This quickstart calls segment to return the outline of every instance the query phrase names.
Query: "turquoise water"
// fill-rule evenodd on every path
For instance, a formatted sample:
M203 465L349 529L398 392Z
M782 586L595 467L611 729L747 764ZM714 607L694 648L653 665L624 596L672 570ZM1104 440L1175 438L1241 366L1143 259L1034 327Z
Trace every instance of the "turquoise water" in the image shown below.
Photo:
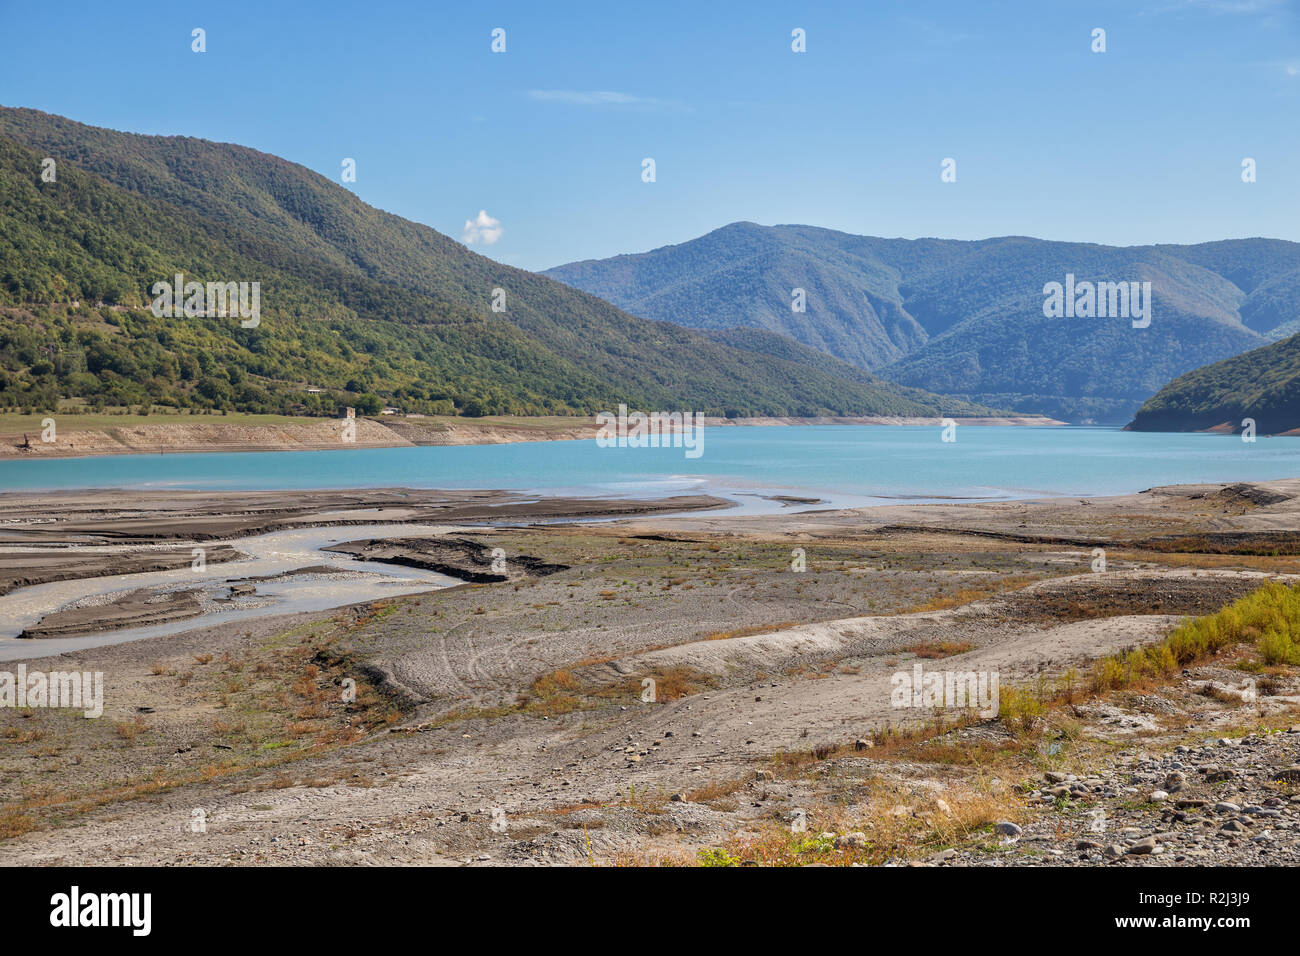
M1119 494L1163 484L1300 477L1300 438L1261 438L1252 445L1233 435L1132 433L1107 428L958 427L956 443L942 443L938 427L846 426L708 427L701 458L686 459L683 449L599 448L594 441L541 442L504 445L284 452L143 455L0 462L0 490L119 488L255 489L389 487L509 489L523 492L648 496L703 491L726 494L779 493L818 495L840 504L871 503L879 499L1006 498Z

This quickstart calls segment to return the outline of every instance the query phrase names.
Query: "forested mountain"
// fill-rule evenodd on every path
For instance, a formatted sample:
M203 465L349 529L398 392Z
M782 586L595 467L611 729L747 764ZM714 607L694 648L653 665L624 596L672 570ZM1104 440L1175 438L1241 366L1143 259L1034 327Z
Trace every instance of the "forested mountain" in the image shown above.
M1244 419L1253 419L1257 434L1276 434L1300 429L1300 334L1186 373L1164 387L1140 408L1129 428L1140 431L1242 430Z
M623 401L635 407L734 415L899 414L972 414L984 410L960 401L911 392L822 363L804 364L796 351L740 349L670 323L645 320L554 280L495 262L428 228L367 206L349 191L302 166L243 147L183 137L142 136L100 129L29 109L0 108L0 405L45 408L72 396L91 404L151 404L330 414L342 403L370 410L387 401L423 413L589 414ZM150 288L180 272L188 282L260 282L261 324L245 329L236 318L157 318L149 310ZM505 290L505 313L490 309L496 289ZM46 158L54 159L54 182L41 177Z
M637 314L702 329L757 328L780 334L899 383L975 401L1076 420L1125 422L1142 401L1172 378L1198 366L1248 350L1290 333L1300 321L1300 244L1259 238L1182 246L1115 247L1011 237L975 241L882 239L799 225L763 226L741 221L696 239L644 253L571 263L546 273ZM1066 282L1067 274L1082 282L1150 282L1153 300L1150 327L1135 329L1126 317L1045 317L1043 285ZM791 308L794 289L805 290L804 312Z

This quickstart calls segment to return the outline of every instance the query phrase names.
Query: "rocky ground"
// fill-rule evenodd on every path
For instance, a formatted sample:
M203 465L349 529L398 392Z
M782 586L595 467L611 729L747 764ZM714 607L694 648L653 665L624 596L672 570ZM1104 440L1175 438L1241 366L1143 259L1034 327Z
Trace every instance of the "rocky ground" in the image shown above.
M1121 751L1111 765L1085 776L1057 771L1046 772L1042 785L1026 795L1058 810L1061 804L1083 811L1089 822L1077 838L1066 838L1064 849L1057 821L1037 807L1026 828L1006 821L994 829L1014 851L990 856L1002 865L1053 863L1068 857L1087 864L1142 863L1216 865L1300 865L1300 724L1285 730L1208 739L1197 745L1180 744L1164 753L1133 749ZM977 862L971 852L944 851L938 858L951 863Z
M1298 845L1295 766L1300 760L1295 667L1261 664L1246 645L1197 662L1172 679L1096 694L1086 686L1093 660L1161 640L1185 617L1211 614L1270 580L1295 581L1300 563L1279 541L1300 522L1300 482L1166 489L1120 499L948 505L743 517L640 518L592 525L461 527L443 540L356 544L394 559L479 571L497 548L509 558L507 577L323 614L291 616L84 651L28 666L103 670L107 691L104 719L87 720L53 710L0 712L0 863L705 864L1181 865L1294 862ZM890 684L916 667L1000 674L1004 691L998 717L897 706ZM1035 705L1015 688L1051 687Z

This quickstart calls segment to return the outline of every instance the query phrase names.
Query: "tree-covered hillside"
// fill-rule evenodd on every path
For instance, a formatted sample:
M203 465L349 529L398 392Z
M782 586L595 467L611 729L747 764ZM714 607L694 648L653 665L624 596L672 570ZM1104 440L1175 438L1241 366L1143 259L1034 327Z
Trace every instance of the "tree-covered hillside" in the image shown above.
M0 405L42 407L74 397L88 405L155 404L265 412L331 413L341 403L368 409L390 402L410 411L469 414L590 414L623 401L635 407L734 415L940 414L952 403L762 351L730 346L670 323L647 321L546 277L501 265L426 227L366 206L354 194L305 168L254 150L183 137L150 137L99 129L33 110L0 109ZM259 281L263 314L257 328L244 328L233 318L157 318L147 310L152 285L179 272L198 282ZM46 156L57 164L53 183L40 176ZM490 309L497 288L505 291L505 312Z
M1170 382L1140 408L1129 428L1140 431L1190 431L1224 427L1236 431L1242 430L1244 419L1253 419L1257 434L1275 434L1300 429L1300 334L1264 347L1194 370Z

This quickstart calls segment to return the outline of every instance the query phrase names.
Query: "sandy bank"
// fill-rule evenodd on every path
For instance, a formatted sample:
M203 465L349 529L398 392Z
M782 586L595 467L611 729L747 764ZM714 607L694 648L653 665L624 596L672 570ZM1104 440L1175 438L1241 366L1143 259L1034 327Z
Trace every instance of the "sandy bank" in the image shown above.
M122 427L56 429L55 441L42 441L40 429L0 435L0 460L137 454L333 450L339 449L494 444L596 438L597 425L591 420L467 419L408 419L406 418L355 419L355 433L345 433L343 419L277 424L233 424L217 422L151 423L144 419L124 420ZM706 417L706 427L823 425L940 426L940 418L884 417L753 418L735 419ZM999 418L954 418L961 425L1041 426L1065 424L1051 419L1027 416Z

